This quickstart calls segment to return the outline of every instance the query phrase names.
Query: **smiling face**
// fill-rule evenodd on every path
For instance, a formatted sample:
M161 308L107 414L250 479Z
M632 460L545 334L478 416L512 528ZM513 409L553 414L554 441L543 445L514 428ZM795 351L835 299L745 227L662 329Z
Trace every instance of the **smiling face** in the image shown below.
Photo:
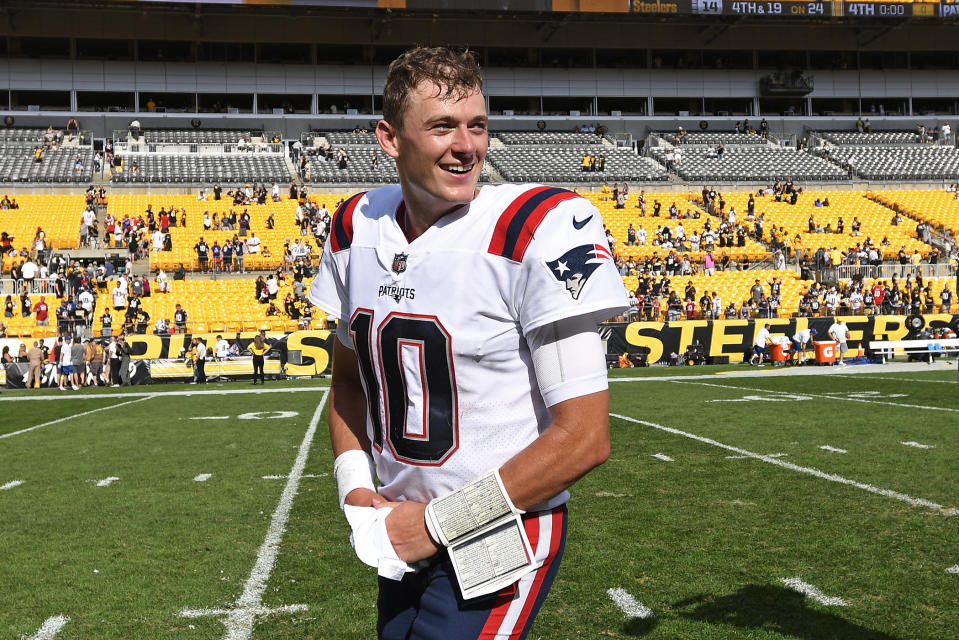
M379 123L376 131L379 142L386 153L395 159L407 207L412 215L429 224L453 209L472 200L488 148L487 119L484 97L480 89L469 91L462 95L443 96L436 85L424 80L409 94L401 122L394 125L383 120Z

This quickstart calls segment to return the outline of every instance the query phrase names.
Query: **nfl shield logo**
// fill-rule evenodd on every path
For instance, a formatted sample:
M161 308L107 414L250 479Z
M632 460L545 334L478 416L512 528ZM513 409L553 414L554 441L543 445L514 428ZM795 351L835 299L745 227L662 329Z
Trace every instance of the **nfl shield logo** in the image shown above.
M399 274L404 273L407 267L407 262L408 254L404 253L395 253L393 259L391 269L394 273Z

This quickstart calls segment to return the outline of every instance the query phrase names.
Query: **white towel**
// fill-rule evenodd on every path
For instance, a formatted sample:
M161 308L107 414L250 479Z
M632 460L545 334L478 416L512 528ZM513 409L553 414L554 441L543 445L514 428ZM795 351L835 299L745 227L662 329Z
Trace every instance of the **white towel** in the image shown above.
M358 507L344 504L343 509L352 530L350 541L358 558L364 563L377 569L380 576L388 579L400 581L405 573L415 571L407 563L399 559L389 539L385 521L393 508Z

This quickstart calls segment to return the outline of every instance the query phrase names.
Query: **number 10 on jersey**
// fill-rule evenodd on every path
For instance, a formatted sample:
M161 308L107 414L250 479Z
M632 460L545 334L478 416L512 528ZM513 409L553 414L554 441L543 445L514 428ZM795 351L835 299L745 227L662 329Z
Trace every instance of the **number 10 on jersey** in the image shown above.
M373 432L373 446L382 451L385 442L396 459L414 465L441 466L458 447L458 405L450 335L436 317L392 312L375 327L374 311L367 309L357 309L350 321L349 328L368 401L368 410Z

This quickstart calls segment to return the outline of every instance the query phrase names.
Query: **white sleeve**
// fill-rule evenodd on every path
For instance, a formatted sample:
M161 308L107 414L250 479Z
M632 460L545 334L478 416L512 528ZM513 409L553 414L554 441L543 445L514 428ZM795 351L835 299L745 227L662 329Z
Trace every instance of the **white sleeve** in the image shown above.
M606 240L601 213L587 200L578 197L563 202L547 215L537 230L523 258L522 271L516 290L517 295L515 312L525 335L537 327L566 318L585 315L595 324L618 314L629 307L628 296Z
M331 317L339 318L345 313L349 316L349 303L345 275L349 257L349 250L335 253L328 248L324 252L321 259L317 274L314 278L309 289L308 298L311 303L324 311Z
M593 318L587 315L582 315L537 327L527 335L538 385L547 407L563 401L608 389L608 383L604 349Z

